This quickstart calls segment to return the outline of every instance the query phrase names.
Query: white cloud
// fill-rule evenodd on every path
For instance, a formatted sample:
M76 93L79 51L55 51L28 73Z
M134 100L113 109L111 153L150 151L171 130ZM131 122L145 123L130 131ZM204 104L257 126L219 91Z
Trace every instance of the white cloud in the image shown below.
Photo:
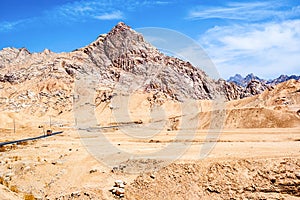
M9 22L9 21L0 22L0 32L6 32L12 30L21 25L23 25L29 23L33 21L33 19L24 19L22 20L13 21Z
M211 7L203 6L199 6L191 10L188 15L187 19L226 19L237 20L254 21L258 21L267 19L282 18L287 18L299 15L300 13L300 6L293 7L287 11L285 6L275 1L267 1L265 2L258 2L228 3L224 6Z
M236 25L216 27L209 30L200 37L200 42L204 47L216 65L222 76L226 78L236 73L240 73L244 75L252 72L266 78L277 76L280 74L299 74L300 64L300 20L288 20L281 22L273 22L257 24L252 24Z
M72 2L61 5L45 11L41 16L36 16L32 18L28 19L22 19L14 21L0 21L0 32L9 31L18 28L22 24L28 24L28 22L34 22L47 21L51 23L63 23L84 22L91 19L109 20L118 19L124 19L127 11L133 11L138 8L141 8L155 6L162 6L168 4L174 3L176 1L165 1L135 0L129 0L125 1L119 0L112 1L102 0L78 0Z
M123 13L120 11L114 11L110 13L105 13L101 15L97 16L94 17L94 18L102 20L112 20L119 19L123 19Z
M14 29L19 23L18 21L10 22L5 22L7 21L0 23L0 31L8 31Z
M53 20L54 17L57 21L61 21L64 23L68 21L86 21L86 20L94 18L98 16L105 15L110 12L116 12L116 10L114 10L113 5L110 1L100 1L91 0L87 1L77 1L59 6L51 10L46 11L45 15L47 19Z
M171 2L163 1L158 1L140 0L142 1L134 0L129 0L125 1L119 0L112 1L102 0L80 0L60 6L52 10L48 11L49 19L52 19L54 15L57 19L61 18L61 21L65 22L65 20L74 21L83 21L94 18L95 19L105 20L122 19L125 17L125 11L132 11L138 8L153 6L156 6L168 4Z
M169 1L153 1L153 4L156 5L164 5L171 4L171 2Z

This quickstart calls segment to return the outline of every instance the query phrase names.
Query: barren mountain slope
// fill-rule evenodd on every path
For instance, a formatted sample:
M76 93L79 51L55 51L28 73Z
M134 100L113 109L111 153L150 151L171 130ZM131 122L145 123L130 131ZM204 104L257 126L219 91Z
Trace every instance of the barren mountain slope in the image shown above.
M2 111L25 112L32 115L41 116L47 113L55 115L72 110L73 92L75 79L89 75L93 75L98 88L103 87L120 90L128 92L134 91L161 92L165 94L170 98L181 101L186 98L199 99L212 99L219 95L224 96L227 100L241 98L241 92L239 87L221 80L217 81L210 78L202 71L194 67L189 63L176 58L169 57L161 53L143 39L142 35L134 31L124 23L120 23L107 34L100 35L96 41L85 47L69 53L54 53L48 50L41 53L30 53L24 48L20 49L6 48L0 51L0 80L1 96L0 107ZM100 91L101 96L105 91Z
M293 80L289 80L289 81L278 84L273 89L264 91L262 94L257 95L247 98L235 101L231 101L227 103L227 108L228 112L226 121L225 126L229 128L274 128L297 127L300 125L300 81Z

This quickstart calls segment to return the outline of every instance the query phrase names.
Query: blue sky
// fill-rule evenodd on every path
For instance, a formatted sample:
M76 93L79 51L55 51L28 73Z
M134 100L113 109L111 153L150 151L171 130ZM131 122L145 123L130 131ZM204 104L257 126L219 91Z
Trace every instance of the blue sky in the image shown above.
M70 51L88 44L97 38L99 34L107 32L120 21L123 21L134 29L145 27L159 27L172 29L180 32L194 39L203 47L214 63L222 77L226 78L237 73L244 75L252 72L263 78L272 78L284 74L299 74L300 64L300 0L288 0L252 1L236 0L230 1L212 0L160 0L156 1L144 0L130 0L126 1L114 0L35 0L12 0L0 2L0 49L7 47L14 47L18 48L25 47L32 52L39 52L47 48L55 52Z

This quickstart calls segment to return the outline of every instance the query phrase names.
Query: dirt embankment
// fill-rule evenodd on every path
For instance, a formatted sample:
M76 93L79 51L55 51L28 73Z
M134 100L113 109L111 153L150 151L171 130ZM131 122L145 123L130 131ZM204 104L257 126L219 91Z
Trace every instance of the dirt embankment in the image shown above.
M153 174L145 174L138 176L135 180L126 190L126 199L216 199L300 199L300 158L293 159L289 158L277 158L279 159L255 160L235 160L219 162L206 162L204 161L196 163L172 164Z
M227 111L227 115L225 123L225 127L228 128L285 128L294 127L299 124L300 124L300 119L296 117L296 113L283 112L275 110L273 110L265 108L247 108L243 109L231 110Z

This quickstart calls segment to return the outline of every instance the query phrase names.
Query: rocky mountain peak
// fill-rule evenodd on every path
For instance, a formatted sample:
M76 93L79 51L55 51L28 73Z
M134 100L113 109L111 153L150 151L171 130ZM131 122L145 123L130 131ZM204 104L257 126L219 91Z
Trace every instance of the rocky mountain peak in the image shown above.
M145 52L151 52L155 51L157 54L157 50L153 46L146 42L141 34L136 32L123 22L119 22L109 33L99 35L97 39L93 42L85 47L78 49L88 55L98 66L103 64L105 62L107 66L109 62L113 62L117 60L121 57L124 58L129 56L129 54L142 54L145 56ZM99 61L99 55L103 56L103 54L107 57L105 58L102 57Z
M116 34L120 32L122 32L126 30L128 30L133 31L130 26L127 25L123 22L119 22L116 26L112 28L112 29L108 34L108 35L112 35Z

